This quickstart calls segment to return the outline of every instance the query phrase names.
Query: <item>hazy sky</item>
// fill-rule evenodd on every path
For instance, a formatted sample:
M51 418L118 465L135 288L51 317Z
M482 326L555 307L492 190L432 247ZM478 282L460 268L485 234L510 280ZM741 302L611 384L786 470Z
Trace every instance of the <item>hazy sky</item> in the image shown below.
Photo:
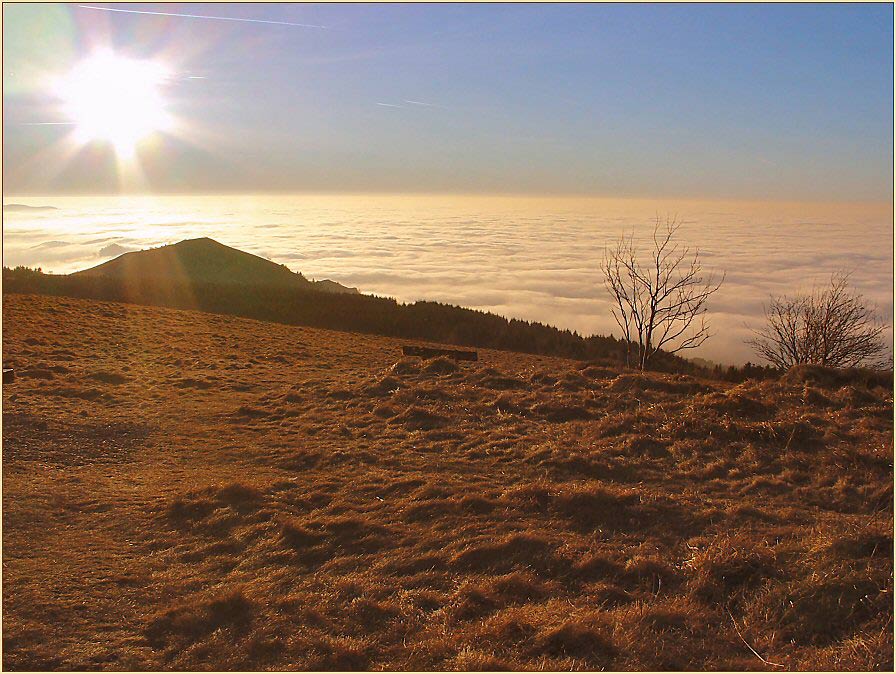
M893 5L242 5L181 3L92 6L257 20L252 22L103 11L76 5L4 5L4 187L7 193L102 192L138 188L115 177L122 160L108 143L73 144L71 125L48 83L103 46L125 57L161 62L170 70L160 93L177 126L137 147L144 188L161 192L262 191L409 191L570 193L623 196L815 200L890 200L893 181Z

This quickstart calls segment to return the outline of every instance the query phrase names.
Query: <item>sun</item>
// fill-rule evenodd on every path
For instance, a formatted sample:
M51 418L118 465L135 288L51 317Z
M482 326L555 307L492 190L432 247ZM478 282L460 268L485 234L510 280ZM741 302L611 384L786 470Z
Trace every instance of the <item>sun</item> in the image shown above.
M168 69L159 62L126 58L107 50L97 52L80 62L68 73L55 83L54 92L61 102L65 113L74 125L76 140L82 144L97 141L111 144L119 155L128 156L134 153L139 142L152 134L170 129L172 120L166 109L162 90L170 75Z

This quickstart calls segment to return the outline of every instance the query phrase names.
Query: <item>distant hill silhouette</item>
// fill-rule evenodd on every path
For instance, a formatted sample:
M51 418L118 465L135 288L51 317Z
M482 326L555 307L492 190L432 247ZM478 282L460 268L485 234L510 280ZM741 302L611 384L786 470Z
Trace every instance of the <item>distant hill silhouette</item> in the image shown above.
M57 210L57 208L52 206L33 206L22 204L17 204L14 203L10 204L3 204L3 212L21 212L34 211Z
M131 285L149 282L162 283L216 283L241 285L278 286L334 293L358 293L357 289L346 287L332 281L309 281L302 275L264 258L229 247L209 238L197 238L151 249L126 253L95 267L73 274L73 276L103 276L119 279Z

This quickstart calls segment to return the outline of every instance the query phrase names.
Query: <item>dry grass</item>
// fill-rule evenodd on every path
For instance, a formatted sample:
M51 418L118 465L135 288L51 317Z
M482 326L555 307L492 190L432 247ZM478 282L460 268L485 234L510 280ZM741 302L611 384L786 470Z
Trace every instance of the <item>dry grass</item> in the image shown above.
M4 299L4 357L21 377L4 389L3 664L6 669L553 669L772 669L749 650L787 669L889 670L893 665L893 386L873 377L801 369L780 380L731 385L672 375L641 375L556 359L481 350L477 363L401 358L398 340L276 325L212 315L56 298L7 295Z

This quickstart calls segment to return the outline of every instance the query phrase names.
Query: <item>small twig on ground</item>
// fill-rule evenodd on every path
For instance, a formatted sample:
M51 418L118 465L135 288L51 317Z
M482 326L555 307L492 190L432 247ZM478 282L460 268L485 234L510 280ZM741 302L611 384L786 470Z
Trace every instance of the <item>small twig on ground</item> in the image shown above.
M792 440L795 434L796 429L796 425L794 425L786 444L784 448L785 453L788 450Z
M784 668L784 665L768 661L753 648L746 640L741 633L738 627L735 618L726 606L726 611L733 622L735 630L737 634L750 651L764 663L771 666Z

